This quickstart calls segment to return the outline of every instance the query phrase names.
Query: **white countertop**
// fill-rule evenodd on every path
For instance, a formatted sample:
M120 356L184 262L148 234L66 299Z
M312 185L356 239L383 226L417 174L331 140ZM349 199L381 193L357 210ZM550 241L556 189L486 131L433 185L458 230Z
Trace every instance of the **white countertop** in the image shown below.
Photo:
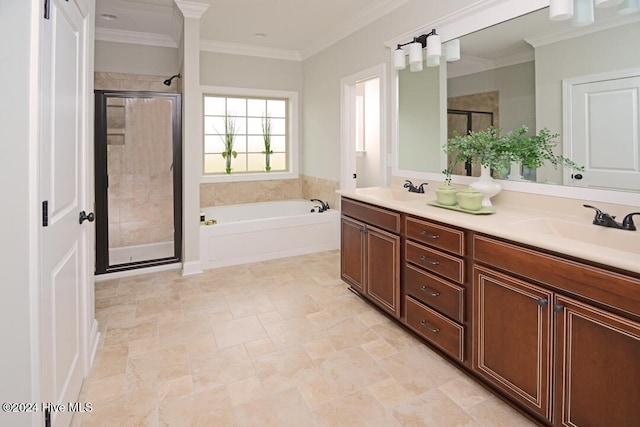
M621 230L593 225L594 210L582 208L582 204L579 200L571 201L580 209L565 210L558 208L556 198L543 199L543 204L538 197L534 206L514 200L502 199L494 205L497 212L485 215L476 215L428 205L428 201L435 200L435 193L429 190L423 194L409 193L406 189L394 187L368 187L353 190L337 191L342 196L374 204L398 211L526 244L618 268L640 274L640 219L636 218L638 231Z

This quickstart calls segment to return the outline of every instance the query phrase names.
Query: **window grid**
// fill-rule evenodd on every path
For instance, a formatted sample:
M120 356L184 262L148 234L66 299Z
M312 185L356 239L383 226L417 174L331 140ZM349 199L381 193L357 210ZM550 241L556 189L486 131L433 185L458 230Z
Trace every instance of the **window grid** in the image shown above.
M233 118L235 122L236 134L232 151L237 152L237 157L231 159L232 173L253 173L266 172L266 158L262 125L267 114L271 122L271 145L270 164L272 172L285 172L289 170L288 151L289 107L287 98L247 97L220 95L204 95L204 173L211 175L226 173L226 158L221 155L225 150L224 142L225 124L225 117Z

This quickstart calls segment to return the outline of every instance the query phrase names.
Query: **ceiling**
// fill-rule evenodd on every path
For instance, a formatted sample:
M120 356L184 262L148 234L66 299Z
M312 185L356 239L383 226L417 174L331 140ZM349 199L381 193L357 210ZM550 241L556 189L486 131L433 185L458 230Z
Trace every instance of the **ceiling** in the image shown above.
M408 0L208 0L196 0L209 6L201 20L201 41L203 50L239 53L251 52L255 55L300 60L308 57L408 2ZM96 39L172 47L177 47L181 31L181 16L173 0L96 0ZM104 19L104 15L110 15L118 19Z

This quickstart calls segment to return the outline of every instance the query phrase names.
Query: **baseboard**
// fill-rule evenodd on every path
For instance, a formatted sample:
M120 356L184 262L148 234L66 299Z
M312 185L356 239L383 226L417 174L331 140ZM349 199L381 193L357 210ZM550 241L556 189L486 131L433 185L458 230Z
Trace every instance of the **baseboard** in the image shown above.
M202 274L203 270L201 261L192 261L190 262L184 262L182 266L182 276L187 276L191 275Z

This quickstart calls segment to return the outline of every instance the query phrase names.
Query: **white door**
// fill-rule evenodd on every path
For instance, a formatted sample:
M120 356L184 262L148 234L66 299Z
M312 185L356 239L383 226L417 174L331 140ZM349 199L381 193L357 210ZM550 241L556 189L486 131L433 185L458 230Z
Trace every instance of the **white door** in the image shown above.
M564 153L578 164L586 166L581 179L575 179L575 172L571 183L575 186L608 189L620 189L630 191L640 191L640 145L639 136L640 114L640 71L633 76L621 78L603 79L571 85L569 93L570 117L571 122L569 131L570 151Z
M88 199L87 171L91 169L86 160L88 146L87 113L87 28L91 28L80 1L49 0L49 20L42 17L40 87L40 193L43 209L40 242L41 273L39 294L40 336L40 379L41 401L64 405L65 411L51 411L51 425L58 426L68 425L73 414L68 406L68 402L76 402L84 375L84 361L86 342L87 295L92 284L88 270L89 233L93 233L93 225L86 221L81 225L79 221L79 212L93 210L93 201Z

